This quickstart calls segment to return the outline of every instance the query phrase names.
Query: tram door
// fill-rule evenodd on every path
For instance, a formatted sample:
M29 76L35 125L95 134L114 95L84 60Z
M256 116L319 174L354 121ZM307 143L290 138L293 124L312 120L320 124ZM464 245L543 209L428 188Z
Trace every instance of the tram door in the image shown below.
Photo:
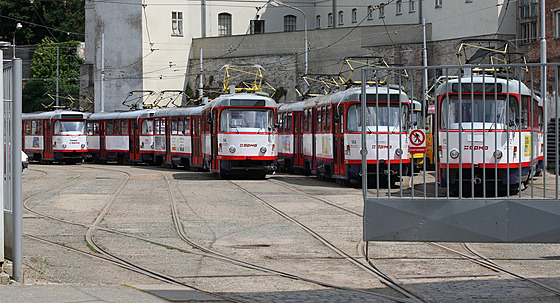
M107 124L107 120L100 120L99 123L99 130L100 142L99 140L100 148L100 159L106 160L106 136Z
M317 123L318 119L317 110L315 107L311 112L312 118L311 128L312 140L312 161L311 168L312 172L316 172L317 168L316 153L317 155L316 148L316 144L317 136L316 138L317 127Z
M294 160L293 167L302 167L304 162L303 157L303 117L302 113L294 112L293 120L294 126Z
M172 131L173 127L178 135L178 122L182 123L184 122L178 119L180 118L175 118L167 117L163 119L167 120L165 125L166 125L165 129L166 151L166 157L165 161L166 163L170 163L172 162L171 153L171 139Z
M129 136L129 159L134 160L140 160L139 145L139 136L140 132L139 127L139 123L138 119L129 119L129 131L130 129Z
M196 165L202 165L202 154L201 131L201 126L200 128L201 118L199 117L192 117L191 122L191 128L190 128L192 136L191 137L192 142L191 146L192 150L192 155L191 164Z
M215 110L211 113L212 115L211 134L211 165L212 169L218 170L219 168L219 160L217 159L218 153L218 129L219 125L218 116Z
M44 150L43 159L53 159L54 157L52 147L52 134L51 121L49 120L44 120L43 119L44 123L43 127L45 136L44 137Z
M337 112L337 108L333 112L334 116L333 121L333 130L334 140L333 144L334 144L333 148L334 156L333 154L334 160L334 175L345 175L344 152L345 152L344 148L343 115Z

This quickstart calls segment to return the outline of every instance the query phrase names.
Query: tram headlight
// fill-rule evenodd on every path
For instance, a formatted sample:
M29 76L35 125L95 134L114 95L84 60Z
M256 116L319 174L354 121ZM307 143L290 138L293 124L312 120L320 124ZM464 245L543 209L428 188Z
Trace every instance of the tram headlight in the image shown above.
M264 146L263 146L260 148L260 152L264 154L265 153L267 152L267 148Z
M236 147L232 145L229 147L229 152L231 153L235 153L236 151Z
M494 157L497 159L501 159L503 155L503 152L500 150L496 150L494 153Z
M400 156L398 157L402 156L403 152L404 151L400 148L397 148L395 152L397 156Z
M85 148L85 144L81 144L81 148Z
M454 159L457 159L459 156L459 151L456 149L452 149L450 152L450 157Z
M66 144L62 144L62 148L66 148L68 146Z

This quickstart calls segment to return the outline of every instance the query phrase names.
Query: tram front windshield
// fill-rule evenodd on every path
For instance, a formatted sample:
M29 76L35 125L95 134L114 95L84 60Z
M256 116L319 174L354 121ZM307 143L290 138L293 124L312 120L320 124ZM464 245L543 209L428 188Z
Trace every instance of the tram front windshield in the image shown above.
M54 124L54 134L57 135L75 135L84 134L85 132L85 125L86 125L85 121L73 121L57 120Z
M401 131L407 127L408 113L409 109L407 105L391 104L388 107L387 104L380 104L377 106L374 104L367 104L366 123L366 129L369 133L378 129L378 131ZM362 115L361 104L353 104L348 108L347 126L348 132L358 132L362 130Z
M273 121L273 111L270 109L226 109L221 112L220 121L220 132L247 132L268 130L272 130L274 122Z
M472 99L470 95L464 95L460 101L458 96L452 96L443 100L441 106L441 129L459 129L459 125L463 129L486 129L490 130L495 129L517 129L519 120L519 107L516 97L510 96L508 105L504 96L498 96L497 101L494 95L490 95L485 98L481 96L476 96ZM509 127L505 122L509 120Z

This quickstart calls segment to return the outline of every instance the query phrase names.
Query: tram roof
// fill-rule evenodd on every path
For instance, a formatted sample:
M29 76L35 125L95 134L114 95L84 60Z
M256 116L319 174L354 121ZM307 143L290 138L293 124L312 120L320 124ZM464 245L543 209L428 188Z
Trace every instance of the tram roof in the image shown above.
M507 93L514 94L531 95L531 90L522 82L516 79L501 77L496 77L492 75L472 74L474 75L468 75L458 78L452 78L445 81L437 88L436 93L438 95L442 95L448 93L458 93L459 89L463 93L493 93L497 90L498 93ZM535 94L533 97L538 98ZM478 84L485 84L483 85L476 85ZM459 88L459 83L461 84Z
M361 101L361 87L355 87L343 91L339 91L328 95L322 95L307 99L304 104L304 108L309 108L321 105L334 103L338 104L343 102L354 101ZM392 87L382 86L366 86L366 95L371 96L379 95L379 101L387 102L385 96L390 95L390 101L397 102L410 102L408 96L401 89ZM397 100L393 100L391 96L398 96ZM375 101L375 97L372 101L368 99L368 102Z
M201 115L203 106L194 106L190 107L179 107L160 109L155 112L154 117L167 117L188 116L199 116Z
M255 106L260 107L277 107L277 103L272 99L270 97L258 94L252 93L237 93L233 94L228 94L222 95L215 99L210 102L204 106L203 110L210 108L228 106L253 107ZM265 101L257 103L254 101Z
M282 103L278 105L278 112L286 112L303 111L303 106L304 108L305 101L300 101L298 102Z
M154 116L156 109L141 109L143 110L138 110L118 112L100 112L91 114L88 120L97 120L120 119L136 119L150 117Z
M22 120L35 119L85 119L92 114L91 113L75 111L65 110L56 110L54 111L39 112L29 113L22 113Z

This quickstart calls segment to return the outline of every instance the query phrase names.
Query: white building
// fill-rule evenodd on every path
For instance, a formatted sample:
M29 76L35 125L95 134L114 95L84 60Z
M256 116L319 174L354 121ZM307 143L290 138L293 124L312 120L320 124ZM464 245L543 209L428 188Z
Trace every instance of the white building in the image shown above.
M91 65L90 82L94 84L95 111L128 109L121 104L130 91L155 91L185 89L187 85L188 58L199 58L198 50L191 50L192 39L197 38L292 31L303 31L305 18L308 30L327 30L331 28L349 28L360 26L408 25L412 27L418 27L423 17L432 26L431 42L462 38L485 37L495 35L515 35L516 6L507 4L507 0L363 0L327 1L315 0L282 2L255 0L232 1L144 0L121 0L117 1L86 1L86 64ZM237 46L232 44L222 50L224 55ZM320 41L309 40L308 46L319 45ZM273 39L269 45L275 48ZM259 55L259 48L253 51ZM240 36L239 43L243 42Z

